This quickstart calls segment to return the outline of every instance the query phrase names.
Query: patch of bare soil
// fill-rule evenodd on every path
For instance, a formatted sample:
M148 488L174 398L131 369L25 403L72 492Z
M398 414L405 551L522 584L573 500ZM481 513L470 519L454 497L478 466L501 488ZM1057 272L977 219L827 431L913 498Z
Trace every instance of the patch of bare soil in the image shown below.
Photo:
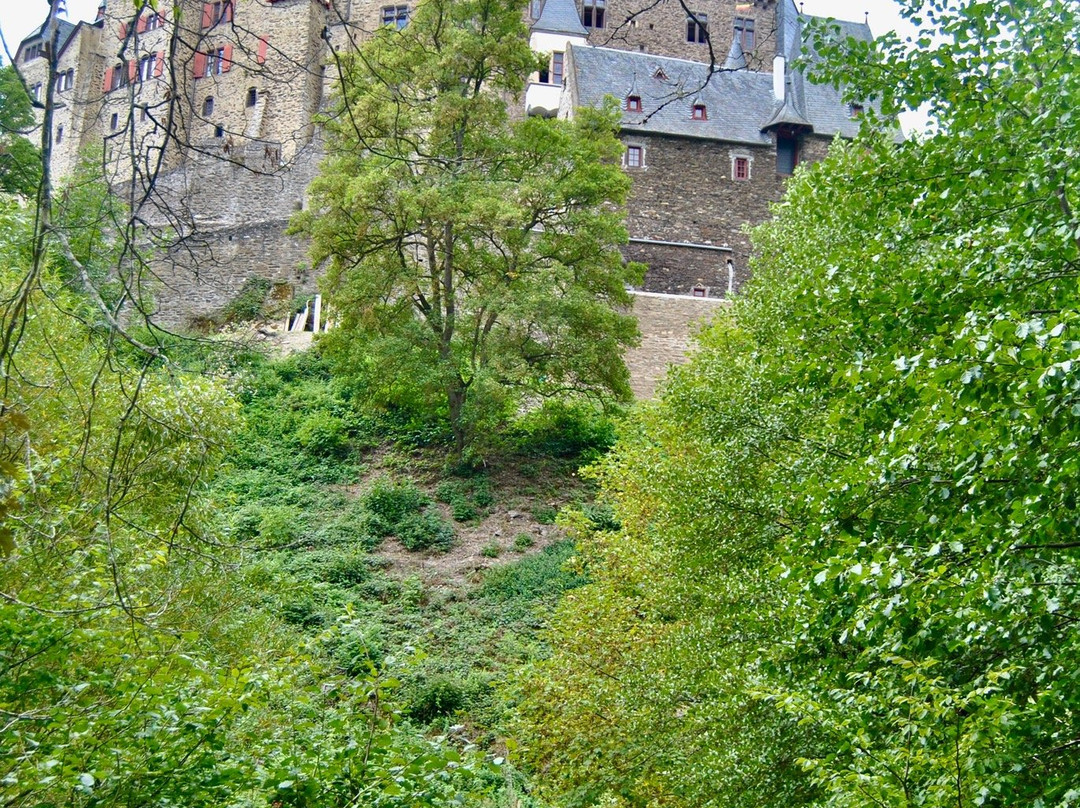
M374 554L388 562L387 573L398 578L418 577L425 586L435 588L460 588L477 582L485 569L515 561L526 555L537 552L565 538L565 533L554 524L547 524L559 509L579 498L585 487L577 476L564 469L531 468L525 467L492 470L488 478L496 500L481 520L467 523L453 522L449 506L438 504L443 516L454 525L455 537L451 548L445 552L406 550L394 537L387 538ZM521 533L527 535L533 543L523 548L514 545ZM421 486L434 499L435 481ZM484 549L498 546L498 555L484 555ZM382 472L369 466L367 481ZM351 493L359 493L361 486L351 487Z

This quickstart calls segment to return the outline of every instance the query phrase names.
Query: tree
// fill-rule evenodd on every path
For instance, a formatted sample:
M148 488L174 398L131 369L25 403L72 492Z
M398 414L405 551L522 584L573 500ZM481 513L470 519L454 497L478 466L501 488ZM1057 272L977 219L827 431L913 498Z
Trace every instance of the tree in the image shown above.
M628 397L628 375L620 355L638 337L625 286L640 279L640 266L624 264L616 246L627 238L621 209L630 183L618 166L622 148L614 135L617 114L611 109L578 112L573 122L510 117L508 103L522 91L525 76L536 68L519 8L492 0L431 0L418 5L405 30L383 27L358 53L337 56L339 101L334 116L326 122L328 158L310 190L312 207L297 218L296 227L312 236L314 262L329 264L325 286L338 323L325 338L325 349L371 398L394 404L443 402L458 453L481 426L485 412L515 391L548 396L574 391Z
M801 738L782 730L771 752L803 765L786 771L788 788L803 782L802 798L833 806L1075 805L1080 749L1080 597L1076 507L1080 400L1077 277L1080 265L1075 106L1080 98L1076 58L1080 21L1075 4L1050 0L994 5L964 1L928 3L926 38L908 45L891 36L869 47L834 41L820 28L817 47L855 99L881 100L885 115L929 101L940 130L900 146L870 130L855 144L836 144L825 163L798 173L774 221L755 231L755 278L728 318L703 335L695 362L671 375L662 402L638 415L598 474L625 531L586 539L585 555L596 583L566 605L557 634L562 649L536 675L562 702L527 701L537 757L569 788L602 774L607 791L636 803L702 804L679 788L698 779L693 755L672 759L671 746L713 731L728 747L739 786L757 787L770 762L760 749L771 728L798 727ZM653 711L651 752L624 766L623 743L587 710L611 703L640 714ZM573 759L549 741L567 716L594 741L592 769L576 776ZM663 681L676 670L686 688L657 709L643 701L641 681ZM617 657L607 656L594 640L619 617L638 634ZM724 700L767 710L746 737L727 737L734 719Z
M27 197L36 189L41 170L40 155L28 138L35 124L30 99L14 68L9 65L0 67L0 189L7 193L17 193Z

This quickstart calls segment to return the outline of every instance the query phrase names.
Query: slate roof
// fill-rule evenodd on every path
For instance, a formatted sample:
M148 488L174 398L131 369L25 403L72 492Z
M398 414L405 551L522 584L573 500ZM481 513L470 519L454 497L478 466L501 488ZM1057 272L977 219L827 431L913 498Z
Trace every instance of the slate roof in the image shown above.
M59 31L58 44L58 52L63 52L71 38L77 27L77 24L64 19L57 18L57 22ZM28 42L36 41L42 39L46 32L46 27L48 20L47 18L40 27L23 39L19 46L19 51Z
M708 64L635 52L571 45L569 64L576 105L597 107L608 94L623 102L630 93L642 97L642 113L623 112L623 131L700 138L755 145L768 145L772 138L762 130L783 108L774 98L772 74L745 70L715 73L710 77ZM795 108L817 135L855 137L860 121L850 119L840 93L831 87L793 81L787 86ZM691 120L692 103L706 104L708 120ZM659 67L667 79L654 77Z
M533 31L581 36L586 36L588 32L584 27L579 17L574 0L545 0L540 16L532 26Z

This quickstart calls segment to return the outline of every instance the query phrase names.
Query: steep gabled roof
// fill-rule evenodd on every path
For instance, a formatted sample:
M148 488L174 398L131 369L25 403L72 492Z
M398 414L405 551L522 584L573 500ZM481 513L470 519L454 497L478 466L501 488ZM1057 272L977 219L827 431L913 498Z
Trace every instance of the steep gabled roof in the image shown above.
M580 20L575 3L571 0L545 0L540 17L532 26L533 31L558 34L564 34L585 37L588 33Z
M785 109L774 98L772 74L745 70L709 74L709 66L702 63L628 51L573 45L569 78L578 105L599 106L608 94L624 102L629 86L642 98L643 112L623 112L622 131L700 138L754 145L765 145L771 142L770 134L761 130ZM849 118L841 94L832 87L806 83L796 96L794 87L789 87L792 108L783 114L796 116L786 123L810 126L818 135L855 137L860 122ZM706 104L708 120L692 120L691 103ZM654 77L658 65L669 78L665 81Z
M63 52L78 26L77 24L64 19L57 19L58 33L58 52ZM21 50L26 43L40 40L46 35L47 18L40 27L23 39L20 43L17 53Z

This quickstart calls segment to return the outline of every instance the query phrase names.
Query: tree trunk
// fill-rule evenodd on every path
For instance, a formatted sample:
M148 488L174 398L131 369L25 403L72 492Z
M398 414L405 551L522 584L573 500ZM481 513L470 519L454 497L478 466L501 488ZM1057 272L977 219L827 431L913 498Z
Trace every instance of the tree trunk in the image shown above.
M456 375L449 383L447 389L447 397L450 423L454 439L454 456L460 459L463 452L466 437L463 416L463 412L467 394L466 387L460 376Z

